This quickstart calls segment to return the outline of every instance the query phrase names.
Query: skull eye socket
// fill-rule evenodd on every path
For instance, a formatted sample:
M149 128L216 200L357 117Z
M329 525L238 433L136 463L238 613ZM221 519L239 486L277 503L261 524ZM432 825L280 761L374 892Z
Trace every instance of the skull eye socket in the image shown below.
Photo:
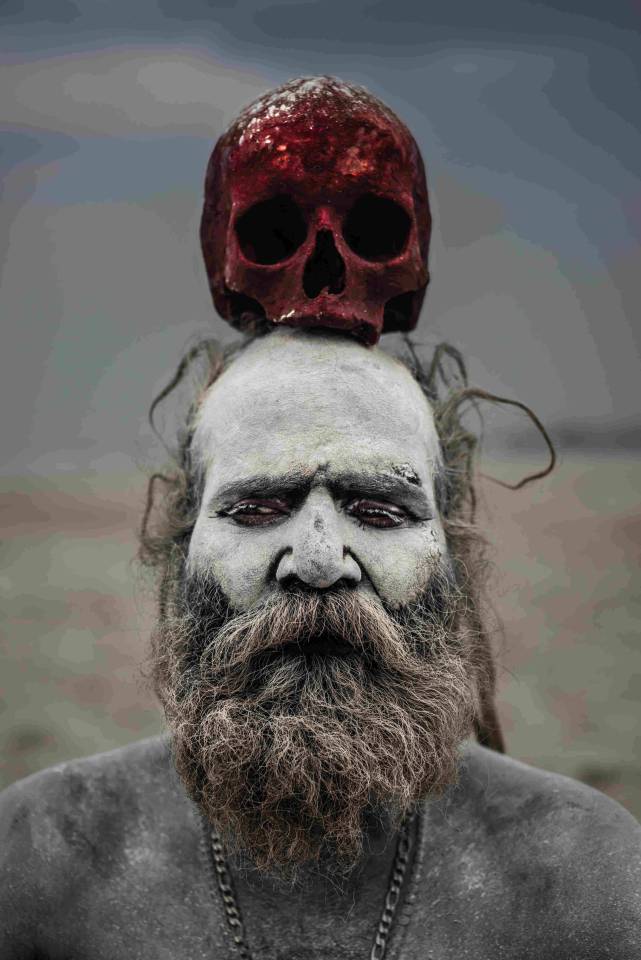
M366 194L358 199L346 217L343 224L343 234L346 241L355 254L363 259L371 261L384 261L397 256L401 253L407 241L411 225L411 219L405 210L393 200L372 194Z
M245 257L252 262L264 265L275 264L288 258L300 247L306 238L307 228L302 212L292 198L286 195L279 195L255 204L239 217L235 225L239 245Z

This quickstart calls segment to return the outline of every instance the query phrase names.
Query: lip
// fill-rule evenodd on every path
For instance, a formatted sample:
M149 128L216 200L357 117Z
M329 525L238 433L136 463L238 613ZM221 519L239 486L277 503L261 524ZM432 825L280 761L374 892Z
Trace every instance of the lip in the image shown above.
M349 656L355 653L354 647L347 642L338 640L333 638L318 637L287 644L281 650L288 655L319 656Z

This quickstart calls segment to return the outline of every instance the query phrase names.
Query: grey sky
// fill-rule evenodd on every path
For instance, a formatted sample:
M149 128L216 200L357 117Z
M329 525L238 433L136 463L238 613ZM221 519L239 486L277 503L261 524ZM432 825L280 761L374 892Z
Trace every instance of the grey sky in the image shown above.
M408 121L425 155L436 221L432 261L433 279L420 326L421 340L450 339L465 351L476 383L529 402L561 434L570 421L607 445L638 423L641 183L639 117L640 16L631 3L526 3L521 0L458 0L437 6L417 2L205 2L32 2L2 4L5 55L0 93L3 121L3 263L1 305L5 335L2 369L6 472L130 468L132 460L144 458L146 435L142 420L152 394L167 378L187 341L199 332L231 335L213 316L197 241L203 172L214 140L240 107L267 88L298 74L332 73L366 85ZM509 431L515 424L503 418L492 429Z

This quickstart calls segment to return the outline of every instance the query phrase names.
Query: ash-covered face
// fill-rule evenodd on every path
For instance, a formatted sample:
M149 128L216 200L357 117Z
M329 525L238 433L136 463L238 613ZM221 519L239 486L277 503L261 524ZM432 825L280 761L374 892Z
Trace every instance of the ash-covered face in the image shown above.
M201 407L192 452L204 479L200 509L189 548L188 571L212 576L221 586L232 606L242 612L295 580L318 590L344 584L376 596L393 610L420 597L435 567L446 561L445 537L435 502L434 477L439 468L439 446L428 401L407 370L388 355L339 338L294 331L279 331L251 345L214 384Z
M397 820L422 798L445 788L456 776L459 744L469 731L477 710L478 661L466 616L466 596L456 583L435 502L433 478L439 467L439 447L428 402L404 366L384 354L341 339L298 331L277 331L248 347L215 383L202 402L191 451L196 473L202 475L202 497L185 568L173 585L152 643L152 676L172 733L176 764L188 792L219 831L263 869L287 871L329 855L331 866L352 864L362 848L366 811L385 811Z

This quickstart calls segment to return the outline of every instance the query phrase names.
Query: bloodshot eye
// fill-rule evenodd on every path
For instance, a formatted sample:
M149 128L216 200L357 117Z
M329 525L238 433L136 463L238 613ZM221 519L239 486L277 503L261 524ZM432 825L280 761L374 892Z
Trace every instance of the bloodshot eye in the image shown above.
M228 517L241 526L263 526L283 518L288 515L288 509L279 501L242 501L221 513Z
M348 245L357 256L369 261L386 261L399 255L405 247L411 227L411 219L405 210L393 200L372 194L365 194L356 201L343 223L343 235Z
M235 225L239 245L245 257L252 262L263 265L275 264L287 259L301 246L307 236L307 227L301 210L292 198L286 195L279 195L257 203L240 216Z
M366 500L356 500L348 505L347 512L359 522L365 525L380 528L391 528L401 526L407 518L406 512L398 506L388 503Z

